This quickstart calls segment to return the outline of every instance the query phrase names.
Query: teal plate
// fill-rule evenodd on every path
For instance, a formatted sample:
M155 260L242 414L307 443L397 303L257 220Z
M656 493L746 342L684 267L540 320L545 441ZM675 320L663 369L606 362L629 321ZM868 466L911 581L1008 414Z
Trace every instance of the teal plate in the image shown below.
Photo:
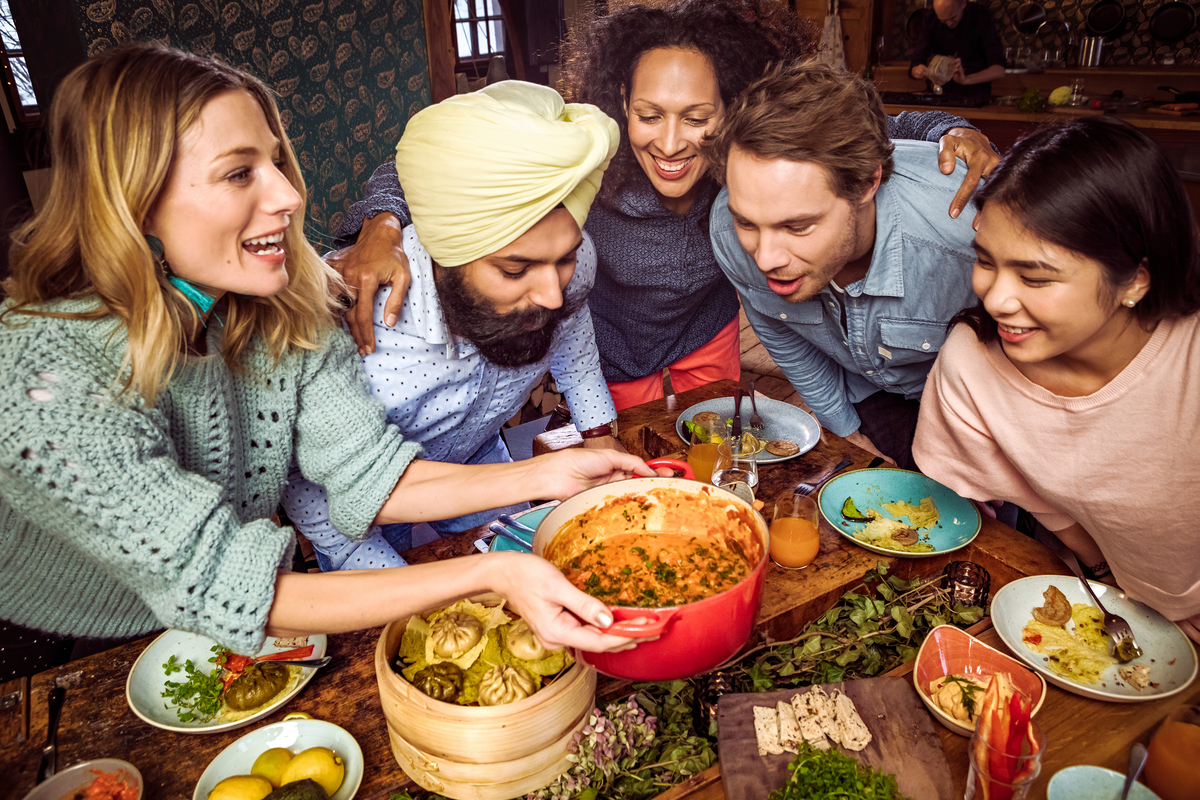
M878 554L906 558L924 558L955 551L966 546L979 534L981 522L980 515L973 503L963 498L948 488L919 473L896 469L861 469L838 475L823 486L818 497L818 504L822 514L832 527L853 543ZM902 501L914 504L931 495L940 515L939 522L931 529L920 529L921 540L934 546L932 552L916 553L885 549L856 539L853 534L866 524L851 522L841 516L841 507L848 496L859 510L874 509L886 517L892 518L882 507L882 503Z
M513 516L529 527L536 529L539 524L553 509L558 504L555 503L537 507ZM508 551L523 552L516 544L501 536L494 536L489 547L489 552ZM528 542L532 545L533 534L513 528L507 528L510 532Z

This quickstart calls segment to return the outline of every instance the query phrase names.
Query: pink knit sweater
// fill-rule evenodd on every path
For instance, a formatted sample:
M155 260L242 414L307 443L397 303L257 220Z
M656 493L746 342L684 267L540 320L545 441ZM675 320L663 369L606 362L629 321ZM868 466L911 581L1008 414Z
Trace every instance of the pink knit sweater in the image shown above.
M1200 315L1161 322L1141 352L1116 378L1096 393L1082 397L1061 397L1029 381L1010 363L999 344L981 345L970 328L960 324L950 335L928 377L912 453L923 472L967 497L979 500L1003 499L1028 509L1050 530L1060 530L1078 521L1096 540L1122 589L1175 621L1200 613L1200 425Z

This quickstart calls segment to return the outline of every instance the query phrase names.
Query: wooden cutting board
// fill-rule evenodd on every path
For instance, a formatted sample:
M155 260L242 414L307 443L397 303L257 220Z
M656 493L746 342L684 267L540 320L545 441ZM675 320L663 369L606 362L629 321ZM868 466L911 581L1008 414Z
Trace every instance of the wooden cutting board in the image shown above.
M839 689L851 699L872 734L872 740L862 752L843 751L863 763L896 776L901 793L917 800L956 800L950 773L935 722L919 700L910 680L896 677L880 677L823 685L824 690ZM780 701L788 701L805 688L758 694L727 694L720 697L718 708L719 757L727 800L763 800L786 783L793 754L758 756L752 706L775 706Z

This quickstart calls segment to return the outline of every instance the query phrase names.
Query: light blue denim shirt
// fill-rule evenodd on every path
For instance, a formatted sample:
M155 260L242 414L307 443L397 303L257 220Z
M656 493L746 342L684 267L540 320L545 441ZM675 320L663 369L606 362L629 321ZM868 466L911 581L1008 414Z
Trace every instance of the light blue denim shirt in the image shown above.
M839 292L830 285L809 301L792 304L773 292L750 254L741 247L728 207L728 190L723 190L714 204L709 231L718 263L738 290L747 317L766 349L824 428L841 437L859 430L859 419L853 405L881 389L919 399L928 372L947 334L947 322L959 311L977 302L971 287L974 206L967 207L956 221L947 212L967 170L961 160L949 177L937 170L937 144L912 141L894 141L894 173L876 194L876 237L868 275ZM845 303L846 331L840 321Z

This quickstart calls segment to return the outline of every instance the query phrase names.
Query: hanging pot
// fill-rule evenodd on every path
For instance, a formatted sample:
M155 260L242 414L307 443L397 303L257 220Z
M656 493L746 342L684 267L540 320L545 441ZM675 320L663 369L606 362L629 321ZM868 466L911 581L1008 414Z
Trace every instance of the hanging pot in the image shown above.
M1087 27L1091 34L1111 40L1120 36L1125 30L1127 22L1126 8L1121 0L1097 0L1088 11L1086 19Z
M1165 44L1172 44L1185 38L1193 29L1196 19L1196 13L1191 4L1177 0L1166 3L1156 10L1150 19L1149 30L1154 39Z
M1023 35L1028 36L1034 35L1047 18L1045 9L1039 3L1025 2L1018 7L1014 16L1014 28Z

